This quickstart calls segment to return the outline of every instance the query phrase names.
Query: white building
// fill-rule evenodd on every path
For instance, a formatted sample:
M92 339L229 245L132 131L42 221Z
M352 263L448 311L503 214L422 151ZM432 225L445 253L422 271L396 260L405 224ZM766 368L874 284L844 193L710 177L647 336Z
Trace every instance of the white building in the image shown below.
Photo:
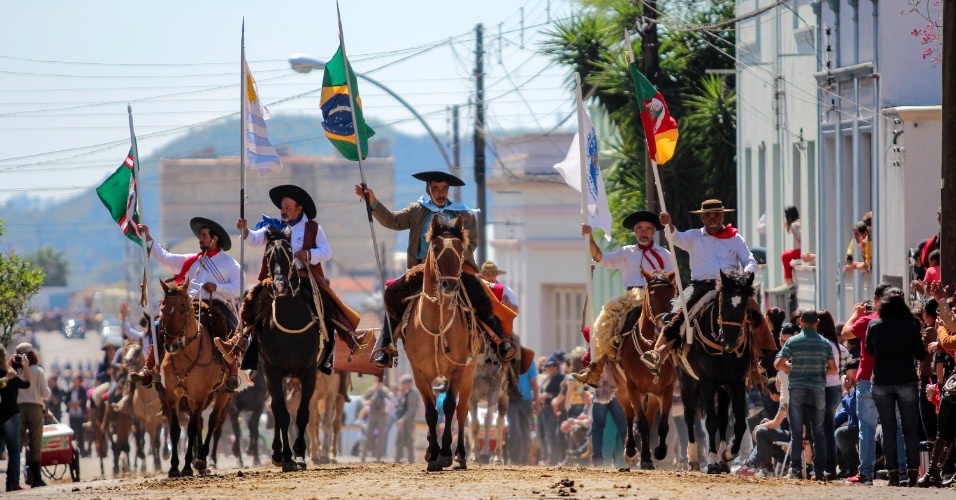
M838 319L845 317L854 302L866 299L874 283L883 279L907 289L909 278L907 250L937 230L932 216L939 205L941 70L921 57L923 46L910 32L921 23L916 17L901 15L902 2L845 0L811 1L801 0L777 7L739 24L738 81L740 221L749 240L767 242L769 287L782 283L783 265L778 256L792 245L783 229L783 207L792 204L800 209L803 221L803 250L817 253L817 264L797 267L798 307L817 307L837 311ZM854 223L873 210L874 257L871 273L842 271ZM766 237L758 238L745 222L756 220L763 212L767 214ZM770 0L738 1L738 13L755 11Z

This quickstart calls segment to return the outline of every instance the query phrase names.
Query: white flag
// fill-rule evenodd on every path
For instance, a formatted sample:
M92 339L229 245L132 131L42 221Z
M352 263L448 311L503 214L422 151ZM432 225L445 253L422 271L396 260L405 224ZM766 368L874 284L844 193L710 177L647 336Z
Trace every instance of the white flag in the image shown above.
M575 134L567 156L562 162L554 165L567 184L577 191L581 192L581 169L586 168L588 215L589 225L603 229L605 233L605 239L610 241L611 226L612 222L604 184L599 165L598 150L598 143L595 129L588 116L583 104L579 103L578 112L583 114L584 130L586 137L585 150L587 157L583 164L580 157L580 132Z
M256 84L249 69L247 62L243 60L245 92L243 94L244 99L246 148L245 155L252 170L269 171L277 174L282 168L278 154L270 141L266 127L265 120L269 118L268 112L262 104L259 98Z

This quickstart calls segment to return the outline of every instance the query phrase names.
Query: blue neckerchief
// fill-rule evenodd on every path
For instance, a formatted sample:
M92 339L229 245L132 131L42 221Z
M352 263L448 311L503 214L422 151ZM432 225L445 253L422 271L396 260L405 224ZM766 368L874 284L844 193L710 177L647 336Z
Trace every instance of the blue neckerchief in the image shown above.
M304 216L304 214L300 214L298 218L291 222L287 223L278 218L275 218L262 214L262 219L255 227L256 231L263 228L270 228L279 231L283 231L288 227L292 227L298 224Z
M473 213L478 213L480 209L472 209L460 202L447 202L443 207L439 207L433 203L430 197L421 196L417 202L429 210L434 213L440 213L447 210L450 211L469 211Z

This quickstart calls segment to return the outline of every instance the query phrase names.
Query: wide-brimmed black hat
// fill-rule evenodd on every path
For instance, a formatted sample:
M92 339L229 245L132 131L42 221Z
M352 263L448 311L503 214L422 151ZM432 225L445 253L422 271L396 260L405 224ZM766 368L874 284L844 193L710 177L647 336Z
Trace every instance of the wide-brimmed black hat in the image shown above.
M194 235L198 238L203 227L209 228L209 229L214 235L218 236L218 246L223 251L227 251L231 249L231 239L227 231L218 223L210 219L203 217L195 217L190 220L190 226Z
M413 177L424 182L446 182L450 185L448 186L457 187L465 186L465 182L453 175L445 172L437 171L426 171L413 174Z
M728 209L724 208L722 201L715 199L709 199L702 202L700 210L691 211L689 212L694 214L711 213L719 213L734 212L736 209Z
M623 227L628 230L634 230L635 225L639 222L649 222L653 224L657 230L661 230L665 228L660 221L659 216L649 211L636 211L627 216L622 223Z
M311 220L315 220L317 213L316 206L311 196L305 190L298 186L294 185L281 185L275 187L270 190L269 195L272 201L276 207L281 208L281 203L283 198L290 198L303 207L303 213Z

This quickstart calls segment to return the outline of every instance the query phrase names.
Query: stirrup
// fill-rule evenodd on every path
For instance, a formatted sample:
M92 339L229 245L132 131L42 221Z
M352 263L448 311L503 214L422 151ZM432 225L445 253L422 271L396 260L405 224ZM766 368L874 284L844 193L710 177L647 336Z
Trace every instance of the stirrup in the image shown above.
M660 352L655 349L645 352L640 358L642 362L652 373L656 373L659 369L661 363L662 357Z

